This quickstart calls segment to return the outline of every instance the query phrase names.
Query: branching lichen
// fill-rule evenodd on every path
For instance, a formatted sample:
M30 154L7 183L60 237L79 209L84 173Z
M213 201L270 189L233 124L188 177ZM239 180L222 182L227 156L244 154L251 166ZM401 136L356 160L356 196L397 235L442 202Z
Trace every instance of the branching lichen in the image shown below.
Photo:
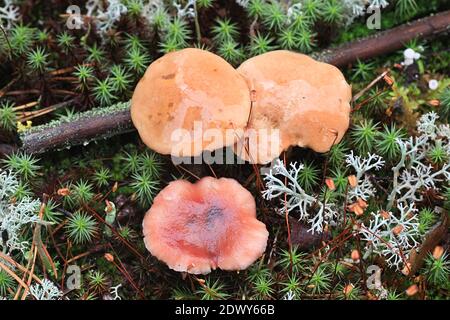
M355 200L360 198L366 201L371 197L375 195L376 191L367 174L366 173L373 169L380 170L384 163L383 158L377 155L368 153L368 158L363 158L354 155L352 150L350 154L346 156L347 167L351 166L356 171L356 175L357 185L353 188L349 190L349 200Z
M399 269L408 261L411 250L419 245L419 223L414 204L404 205L400 203L397 205L398 213L396 216L393 212L380 211L376 213L371 212L372 218L367 226L361 224L360 231L363 240L367 242L368 253L373 252L385 257L389 266Z
M448 125L437 125L436 122L438 118L437 113L431 112L422 116L417 124L417 128L420 135L416 137L411 137L406 140L397 139L401 154L400 160L397 165L392 168L393 174L393 185L392 190L388 197L388 210L393 207L395 201L402 203L423 201L420 192L425 188L436 188L437 183L450 179L450 163L446 163L437 169L426 163L427 154L438 143L444 145L448 155L450 155L449 140L450 138Z
M290 213L294 211L299 214L299 220L306 222L311 226L309 230L313 233L316 232L322 232L326 225L335 221L338 214L334 204L320 201L318 196L314 196L307 194L303 188L299 185L298 180L299 173L305 167L301 164L293 163L290 164L290 169L287 169L281 160L277 159L274 166L264 177L267 189L263 193L263 197L268 200L277 198L281 200L282 204L279 210L281 214ZM286 202L284 199L286 194ZM287 184L284 183L286 179Z
M121 17L127 13L127 7L119 0L108 0L108 4L106 8L103 8L103 2L98 0L91 0L86 3L86 7L88 11L87 16L91 16L95 18L97 28L100 34L104 34L112 29L115 24L121 19Z
M195 7L195 0L188 0L186 4L184 6L176 1L173 1L173 5L176 9L178 18L182 19L185 18L194 18L196 14Z
M15 5L15 1L13 0L5 0L4 3L5 4L1 7L0 5L0 26L7 30L11 29L16 22L18 22L21 17L19 10L19 7Z
M37 300L57 300L61 298L62 294L62 292L56 287L54 283L47 279L43 279L41 284L36 283L30 286L30 292L29 292L32 297Z
M14 250L19 250L23 252L27 249L29 243L22 238L22 233L25 227L29 224L39 222L38 209L40 204L39 200L35 200L28 197L24 197L19 200L14 198L14 195L19 187L19 182L15 176L10 172L2 171L0 169L0 236L0 249L5 253L9 253Z

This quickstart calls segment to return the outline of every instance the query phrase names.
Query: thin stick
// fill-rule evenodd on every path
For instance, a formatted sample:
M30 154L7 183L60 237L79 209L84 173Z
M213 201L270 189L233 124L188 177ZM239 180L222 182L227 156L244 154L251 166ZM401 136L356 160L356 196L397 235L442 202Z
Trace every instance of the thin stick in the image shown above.
M137 251L138 250L134 248L132 244L130 244L127 240L123 238L120 234L113 226L108 223L94 210L87 206L84 207L93 214L95 218L105 225L110 228L113 233L117 236L119 240L123 243L138 257L144 261L146 261L145 260L144 256Z
M198 180L202 179L187 169L180 165L177 165L179 166L175 166L181 169L189 174L193 177L197 179Z
M285 192L284 195L284 200L285 220L287 228L288 238L287 236L289 252L290 266L290 272L292 275L293 269L293 259L292 248L291 233L289 221L289 213L287 209L287 192ZM284 152L283 155L284 164L287 168L286 156L286 152ZM287 177L285 177L285 185L288 185Z
M201 38L202 40L200 25L198 17L197 1L194 1L193 3L195 14L194 20L195 22L195 27L197 39L198 45L202 44L201 43Z
M39 95L41 92L39 90L35 89L30 89L26 90L22 90L10 91L4 93L5 96L18 96L28 94L35 94Z
M23 266L8 256L4 254L0 251L0 258L6 261L10 264L19 269L20 271L25 273L26 274L30 272ZM36 282L41 283L43 282L35 275L33 275L33 278Z
M389 53L404 47L405 43L414 39L421 39L434 36L441 33L448 31L450 16L450 9L430 16L406 23L394 28L381 32L377 33L372 36L357 40L336 48L323 51L313 56L320 60L340 67L344 67L358 59L363 60Z
M0 27L0 28L5 38L9 48L10 52L9 51L9 56L11 57L13 50L8 37L6 32L2 26L1 24Z
M39 102L37 101L32 101L34 102L30 102L13 108L13 111L18 111L30 108L35 106L38 105Z
M76 67L72 66L73 67L68 67L56 70L49 72L49 75L54 76L58 76L64 74L69 73L74 71ZM92 66L95 64L89 63L87 64L82 64L82 66Z
M386 76L390 71L390 69L389 69L385 71L376 78L368 85L362 90L353 96L352 101L353 102L355 102L371 88L378 82Z
M15 78L12 80L5 86L0 90L0 97L4 96L5 94L12 85L14 85L14 83L18 81L18 78Z
M23 117L18 119L21 121L25 121L54 111L72 104L74 102L74 98L70 100L59 103L53 105L36 111L24 112L22 113Z
M31 268L27 282L27 286L25 287L22 295L21 300L25 300L29 291L29 287L31 284L32 279L32 275L34 275L35 266L36 262L37 254L37 246L34 247L33 256L33 260Z
M19 277L8 267L1 262L0 263L0 270L4 270L6 272L16 280L22 287L27 288L29 289L26 283ZM16 298L15 299L16 301Z

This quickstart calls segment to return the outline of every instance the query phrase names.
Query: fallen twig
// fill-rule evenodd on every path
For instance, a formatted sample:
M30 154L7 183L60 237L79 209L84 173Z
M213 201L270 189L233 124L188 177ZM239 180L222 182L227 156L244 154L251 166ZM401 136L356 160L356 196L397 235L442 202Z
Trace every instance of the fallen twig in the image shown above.
M133 130L129 110L129 103L120 103L104 109L95 109L78 115L73 119L67 119L63 121L54 122L43 126L33 128L25 132L22 138L22 145L21 150L28 153L41 153L55 149L60 149L76 145L87 144L92 141Z
M332 64L339 67L342 67L359 59L362 60L382 55L400 49L408 42L417 38L425 38L433 36L446 31L450 31L450 11L445 11L440 13L416 20L410 23L406 23L397 27L376 34L347 44L333 49L323 51L315 56L316 59Z

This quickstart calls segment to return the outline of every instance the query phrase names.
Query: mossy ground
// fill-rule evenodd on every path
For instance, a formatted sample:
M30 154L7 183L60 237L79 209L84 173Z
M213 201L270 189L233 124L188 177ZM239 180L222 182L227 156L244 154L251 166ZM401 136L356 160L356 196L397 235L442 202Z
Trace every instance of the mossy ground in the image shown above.
M277 203L263 200L255 177L260 174L250 165L174 166L169 158L156 155L146 148L135 132L122 135L40 155L31 177L22 181L25 193L48 204L43 218L54 223L41 228L41 241L37 241L38 252L15 252L10 256L24 267L34 263L34 275L52 280L71 299L101 299L111 295L111 288L122 284L117 293L124 299L282 299L288 296L297 299L372 299L380 293L367 288L368 267L375 264L382 268L382 283L389 299L449 299L450 282L448 265L445 281L433 281L435 262L431 257L415 277L408 277L388 267L383 259L374 254L362 258L360 263L351 263L352 250L364 251L360 238L352 232L354 226L351 219L341 227L329 229L329 236L308 249L296 249L302 243L289 243L285 218L276 213ZM212 7L198 7L201 43L196 43L196 25L191 18L180 24L176 23L174 8L169 6L165 18L171 19L162 31L158 25L132 15L131 5L140 1L125 1L129 11L108 33L100 35L93 29L66 30L62 15L67 5L62 0L45 4L38 1L19 1L24 22L7 31L8 42L0 36L0 89L5 88L0 100L4 107L0 111L0 140L1 144L20 145L15 123L31 116L15 109L11 122L5 101L17 106L36 101L36 105L24 112L36 112L64 101L70 101L70 105L32 119L32 132L79 119L79 112L89 110L83 117L109 112L114 103L128 101L137 82L148 64L168 50L197 45L225 55L235 65L255 53L282 47L276 17L266 13L261 16L244 9L233 1L211 1ZM146 251L142 239L141 220L156 193L171 181L177 179L196 180L195 176L233 177L254 194L258 208L258 216L268 227L270 234L266 253L247 270L236 272L215 271L206 277L173 272ZM428 41L417 40L404 45L421 52L421 59L406 69L398 66L403 60L403 51L355 63L342 69L356 95L380 74L389 68L393 86L382 79L355 103L350 128L343 141L328 154L318 154L306 149L295 148L280 156L288 162L300 161L310 166L309 189L319 191L325 188L325 178L331 178L338 187L331 196L345 198L348 172L343 159L350 150L363 155L368 151L382 154L387 162L387 168L377 173L376 182L382 188L389 188L390 169L399 158L382 126L398 128L404 136L416 134L416 121L424 113L436 110L444 124L449 122L450 51L447 34ZM358 18L349 28L319 16L316 21L304 28L310 42L294 49L306 53L341 44L374 33L365 27L364 18ZM389 6L382 18L383 30L446 8L445 1L416 1L418 8L401 16L395 5ZM437 207L450 208L450 191L448 181L435 190L423 190L424 201L416 205L420 211ZM212 30L217 18L229 18L239 31L230 38L236 46L227 47L215 40ZM82 280L80 289L67 290L67 268L70 264L81 267ZM18 285L0 270L0 296L14 297ZM369 203L365 215L386 205L381 195ZM404 291L413 284L420 286L420 293L410 298ZM34 227L23 230L22 237L32 243ZM85 79L76 68L84 64L90 68ZM448 232L438 242L449 252ZM269 38L271 43L255 42L254 33ZM45 63L35 57L37 48L45 50ZM428 84L433 78L439 81L438 89L430 91ZM122 78L110 70L114 65L123 67ZM290 226L292 232L300 232L294 216ZM436 167L442 166L431 155L427 162ZM371 121L374 126L373 133L364 125ZM320 7L335 1L316 1ZM424 219L425 229L434 223ZM265 1L250 1L255 7L259 2L265 5ZM5 168L11 165L11 160L1 164ZM82 6L82 0L70 3Z

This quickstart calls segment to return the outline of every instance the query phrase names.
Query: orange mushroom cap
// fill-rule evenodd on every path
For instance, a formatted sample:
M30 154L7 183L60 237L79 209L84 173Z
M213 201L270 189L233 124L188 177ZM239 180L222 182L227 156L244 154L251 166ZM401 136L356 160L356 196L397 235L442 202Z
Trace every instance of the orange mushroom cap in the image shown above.
M254 57L244 62L237 70L245 77L252 94L253 105L248 126L248 133L254 128L257 137L245 147L243 138L235 148L235 152L244 159L254 163L266 164L278 156L281 152L294 145L310 148L317 152L327 152L333 145L341 140L349 125L351 88L340 71L332 65L316 61L305 55L281 50L267 53ZM275 145L275 138L261 139L261 129L279 129L279 144Z
M177 157L188 156L199 156L203 150L212 151L225 146L232 145L240 138L247 123L250 110L250 96L246 82L238 72L222 58L210 52L193 48L189 48L167 54L153 62L149 67L135 89L131 103L131 118L143 141L148 147L161 154L170 154ZM218 137L203 137L203 132L208 129L218 129ZM230 136L225 134L225 129L233 129L237 133Z
M144 240L146 247L154 256L163 261L173 270L195 274L206 274L217 268L225 270L244 270L265 252L268 236L268 232L264 224L256 219L256 207L254 197L235 180L226 178L217 179L210 177L206 177L193 184L184 180L173 181L157 195L152 206L145 216L143 223Z

